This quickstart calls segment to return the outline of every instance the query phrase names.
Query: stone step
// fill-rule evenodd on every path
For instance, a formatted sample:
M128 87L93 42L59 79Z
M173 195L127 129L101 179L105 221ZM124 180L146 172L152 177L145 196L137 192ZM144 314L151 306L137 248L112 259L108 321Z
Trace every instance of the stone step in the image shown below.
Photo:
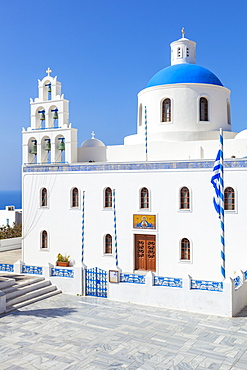
M8 292L4 291L4 292L6 295L6 300L9 301L9 300L23 295L29 292L35 291L45 287L51 285L51 282L47 280L43 280L38 282L33 282L29 284L24 286L22 284L21 287L18 283L15 287L15 290L13 290L10 292Z
M36 277L38 278L33 278L25 280L19 283L16 283L16 281L11 285L4 288L1 288L1 282L0 285L0 290L6 294L13 292L20 288L21 288L37 283L45 280L45 278L43 277Z
M6 301L6 307L12 306L18 303L29 300L36 297L41 296L57 289L56 286L50 285L43 288L41 288L37 290L32 291L17 297Z
M39 301L44 299L49 298L55 295L62 293L62 291L57 289L54 290L48 293L44 294L41 295L27 300L19 303L17 303L7 307L6 312L7 313L20 308L28 305Z
M8 288L16 284L16 283L15 279L9 278L1 278L0 281L0 290L2 290L6 288Z

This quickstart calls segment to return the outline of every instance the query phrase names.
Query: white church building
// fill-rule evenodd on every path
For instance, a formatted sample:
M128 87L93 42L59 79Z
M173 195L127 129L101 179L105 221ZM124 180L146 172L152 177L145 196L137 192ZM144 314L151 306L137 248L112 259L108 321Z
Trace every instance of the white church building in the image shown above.
M184 310L228 316L234 315L247 304L247 250L246 241L247 201L247 129L237 134L231 131L230 91L212 72L196 64L196 43L186 38L182 30L182 38L171 43L171 65L156 73L138 95L137 134L125 137L123 145L107 146L93 135L78 147L77 131L69 121L69 103L62 92L61 84L49 68L45 77L38 81L38 98L30 99L31 111L31 125L23 130L23 255L19 265L20 272L46 276L65 292L103 297L116 300ZM219 128L223 130L224 143L225 219L225 262L226 280L221 277L221 264L220 223L212 201L214 191L211 183L212 171L219 144ZM58 253L71 256L69 267L55 266Z

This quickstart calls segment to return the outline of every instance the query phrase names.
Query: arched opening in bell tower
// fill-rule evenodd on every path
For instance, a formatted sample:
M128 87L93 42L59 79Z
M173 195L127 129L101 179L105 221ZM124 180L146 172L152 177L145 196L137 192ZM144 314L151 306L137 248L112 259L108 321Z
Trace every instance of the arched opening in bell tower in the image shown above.
M35 137L31 137L28 141L28 163L31 164L36 164L37 162L37 141Z
M51 140L48 136L44 136L41 141L41 162L44 163L51 163Z

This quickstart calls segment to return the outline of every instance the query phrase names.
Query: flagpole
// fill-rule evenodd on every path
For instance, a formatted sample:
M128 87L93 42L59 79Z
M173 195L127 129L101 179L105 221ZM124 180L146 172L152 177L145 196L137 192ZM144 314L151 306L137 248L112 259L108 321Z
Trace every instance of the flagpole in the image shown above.
M220 234L221 240L221 268L221 272L224 279L225 279L225 240L224 219L224 173L223 152L223 131L221 127L220 130L220 166L221 170L220 183L220 197L219 201L220 209L220 222L221 236Z
M220 222L220 233L221 255L221 273L224 280L225 278L225 245L224 214L224 173L223 150L223 132L220 128L220 139L219 148L213 169L213 175L211 179L211 182L214 188L215 192L215 196L213 199L215 209L218 214Z
M147 139L147 110L145 105L145 149L146 161L148 161L148 154Z
M117 235L116 218L116 204L115 189L113 189L113 202L114 218L114 232L115 248L115 255L116 267L118 267L118 257L117 240Z

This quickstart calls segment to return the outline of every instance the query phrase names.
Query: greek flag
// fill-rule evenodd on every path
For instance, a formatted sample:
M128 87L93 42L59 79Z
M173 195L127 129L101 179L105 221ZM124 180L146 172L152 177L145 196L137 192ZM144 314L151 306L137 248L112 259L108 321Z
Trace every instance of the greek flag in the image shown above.
M223 136L222 129L220 129L220 145L214 165L213 170L213 175L211 179L211 182L213 186L215 191L215 195L213 199L214 206L219 216L220 222L220 232L221 254L221 273L223 278L225 278L225 248L224 225L224 183L223 152Z

